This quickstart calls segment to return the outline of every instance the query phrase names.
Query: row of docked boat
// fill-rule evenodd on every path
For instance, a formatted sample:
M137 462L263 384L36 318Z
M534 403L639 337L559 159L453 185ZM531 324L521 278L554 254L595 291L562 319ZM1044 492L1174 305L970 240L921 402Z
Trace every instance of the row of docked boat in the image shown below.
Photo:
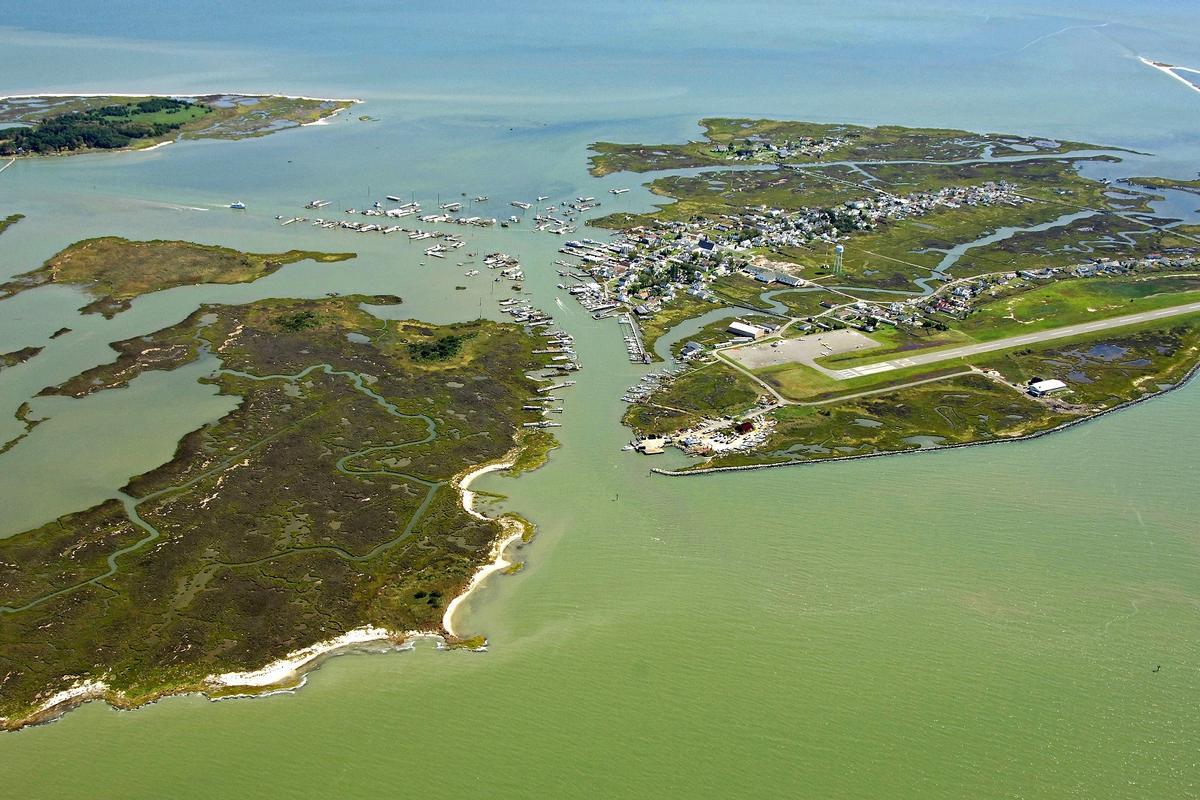
M673 382L683 370L674 371L668 370L648 373L641 378L638 383L628 389L621 397L622 401L629 403L638 403L643 402L661 389Z
M651 359L645 348L637 323L629 313L618 314L619 324L628 326L629 332L624 337L630 361L647 364L651 363Z

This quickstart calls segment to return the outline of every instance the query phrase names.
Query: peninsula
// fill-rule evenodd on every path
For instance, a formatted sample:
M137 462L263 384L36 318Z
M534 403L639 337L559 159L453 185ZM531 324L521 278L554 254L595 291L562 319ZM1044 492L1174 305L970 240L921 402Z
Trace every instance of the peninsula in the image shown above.
M0 156L67 154L98 150L143 149L182 139L238 139L261 136L306 124L320 122L351 106L355 101L272 95L215 94L198 96L62 95L11 96L0 98Z
M327 253L293 250L277 254L250 254L223 247L180 241L133 241L118 237L101 237L76 242L49 259L39 268L15 276L0 286L0 300L30 289L53 283L79 286L94 298L82 311L111 317L128 308L131 301L141 295L179 286L206 283L224 284L250 282L267 275L287 264L307 260L331 263L355 258L355 253Z
M198 691L217 696L295 686L297 669L330 649L374 640L393 645L424 631L472 647L483 640L453 639L446 628L447 607L484 565L499 559L496 544L527 528L516 518L491 519L472 509L464 481L488 464L536 467L552 444L527 402L540 385L531 374L548 363L544 338L517 324L480 321L446 325L383 319L370 313L374 305L398 302L394 297L347 296L310 300L266 300L240 306L203 306L176 326L115 344L118 357L44 392L77 397L119 389L148 370L171 370L199 360L212 365L210 381L241 400L233 411L183 438L172 461L134 478L107 502L0 541L0 727L14 728L47 719L90 698L129 708L175 692Z
M653 373L627 392L625 422L638 434L637 449L651 454L673 445L699 457L687 471L811 462L1022 438L1063 427L1173 388L1192 375L1200 358L1200 228L1154 215L1155 188L1190 188L1187 182L1132 178L1123 185L1086 176L1079 166L1119 165L1123 149L1034 137L887 126L874 127L746 119L705 119L703 139L682 144L594 144L592 173L677 171L654 178L648 188L667 199L650 213L612 213L591 223L619 232L613 242L569 241L560 251L581 261L563 265L587 273L590 283L568 287L586 306L621 315L636 331L629 339L631 359L675 360L673 369Z

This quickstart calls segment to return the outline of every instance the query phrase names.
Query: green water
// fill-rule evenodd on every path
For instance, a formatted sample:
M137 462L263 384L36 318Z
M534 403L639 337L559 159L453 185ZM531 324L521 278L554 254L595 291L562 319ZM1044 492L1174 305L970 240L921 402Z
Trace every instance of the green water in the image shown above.
M442 653L423 643L412 653L338 658L317 672L297 695L233 702L175 699L130 714L86 706L58 724L6 737L0 748L11 783L48 796L87 796L94 786L120 787L120 796L163 796L189 784L198 796L276 797L291 792L340 796L735 796L754 786L790 786L811 797L1185 797L1196 792L1200 622L1197 618L1194 429L1200 391L1189 390L1097 424L1025 445L694 481L650 480L611 451L621 435L613 426L570 426L550 468L518 480L494 478L481 485L504 492L542 527L522 575L493 582L470 602L466 619L492 638L489 654ZM575 415L612 411L607 401L574 394ZM1164 460L1188 467L1164 471Z
M45 345L38 358L0 373L0 442L23 430L9 414L41 389L115 356L106 343L170 326L203 303L356 291L402 295L400 313L441 322L496 312L508 285L463 277L465 252L519 254L532 298L574 335L584 368L564 397L562 445L546 468L515 480L491 474L477 484L538 524L539 538L511 554L528 563L520 575L490 579L460 610L459 627L488 634L489 653L445 653L422 641L413 651L332 659L296 694L215 703L186 696L124 714L92 703L54 724L0 737L0 787L11 797L542 797L1087 798L1200 797L1200 517L1197 384L1099 422L1033 442L851 463L689 479L650 477L646 468L682 462L676 453L653 461L621 452L620 395L644 370L628 363L617 325L593 320L554 287L557 238L525 229L470 231L464 256L423 260L421 243L275 224L317 196L344 207L395 192L425 201L490 194L489 215L508 215L508 200L596 195L607 212L648 206L634 176L587 177L584 156L591 140L662 141L696 135L695 118L716 113L947 125L1105 141L1151 152L1111 174L1190 174L1199 155L1187 90L1131 59L1131 51L1198 66L1195 9L1167 1L1136 13L1116 3L1063 10L1053 19L1019 3L913 10L884 3L837 9L753 4L751 24L726 24L730 6L553 5L489 11L373 2L345 10L302 1L206 15L196 4L170 3L175 25L158 4L124 3L115 11L81 0L78 15L25 7L0 35L0 90L259 88L366 98L378 122L346 121L241 143L183 143L149 153L21 162L0 175L0 212L29 215L0 238L0 278L24 270L83 236L177 237L264 252L294 248L358 251L349 263L292 265L252 285L185 287L141 298L113 320L78 316L79 292L49 287L0 303L0 351ZM0 459L0 537L112 496L127 478L169 458L179 434L225 412L231 402L195 380L216 366L205 362L81 400L42 397L31 404L47 421ZM242 215L220 207L239 198L250 206Z

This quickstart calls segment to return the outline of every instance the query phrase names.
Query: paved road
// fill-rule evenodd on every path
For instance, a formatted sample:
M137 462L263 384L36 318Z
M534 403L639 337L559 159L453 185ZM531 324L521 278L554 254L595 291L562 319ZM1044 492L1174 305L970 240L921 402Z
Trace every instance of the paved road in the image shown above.
M1184 305L1131 314L1041 331L993 341L934 351L842 370L820 369L825 373L840 380L971 356L1063 338L1141 323L1200 311L1200 301Z

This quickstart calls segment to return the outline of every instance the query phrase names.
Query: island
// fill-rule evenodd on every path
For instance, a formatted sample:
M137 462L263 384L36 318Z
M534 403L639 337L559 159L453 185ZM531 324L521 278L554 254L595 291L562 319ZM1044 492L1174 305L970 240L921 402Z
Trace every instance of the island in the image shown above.
M214 697L295 686L305 668L340 647L372 645L393 647L417 635L440 635L450 646L481 647L484 641L451 630L449 607L484 571L514 568L501 557L502 544L529 536L532 527L514 515L491 519L475 509L467 482L490 469L529 470L541 465L554 441L542 417L540 372L550 363L544 335L517 324L483 320L443 325L385 319L371 312L400 300L391 296L339 296L311 300L271 299L236 306L204 305L175 326L114 344L116 359L42 392L77 397L118 390L149 370L171 370L199 361L211 366L210 382L238 400L232 412L184 437L170 462L134 478L108 501L0 541L0 727L15 728L49 719L85 700L100 699L126 709L177 692L202 692Z
M304 260L332 263L355 258L355 253L328 253L294 250L276 254L250 254L224 247L169 240L134 241L118 237L100 237L73 243L36 269L17 275L0 286L0 300L49 283L81 286L94 300L80 309L85 313L99 313L109 318L128 308L132 300L144 294L180 286L207 283L227 284L249 282L265 276L288 264Z
M0 156L67 154L98 150L143 149L183 139L238 139L261 136L294 127L320 122L353 105L356 101L273 95L215 94L199 96L51 95L0 97Z
M1200 194L1200 179L1176 179L1157 177L1134 177L1125 180L1126 183L1136 186L1152 189L1165 189L1189 192L1195 194Z
M1080 166L1119 165L1124 149L1045 138L948 130L744 119L705 119L703 139L680 144L594 144L591 173L661 172L647 185L665 200L649 213L613 212L591 223L617 232L607 243L588 239L564 243L564 267L589 279L567 288L599 317L615 314L634 332L627 337L632 361L673 361L628 390L624 422L637 433L632 448L651 455L673 446L697 457L675 475L858 458L1028 438L1078 423L1177 387L1194 375L1200 359L1200 227L1153 215L1154 189L1189 188L1188 182L1134 178L1123 184L1085 176Z
M14 366L25 362L39 354L43 348L38 346L28 346L6 353L0 353L0 370L6 367Z

